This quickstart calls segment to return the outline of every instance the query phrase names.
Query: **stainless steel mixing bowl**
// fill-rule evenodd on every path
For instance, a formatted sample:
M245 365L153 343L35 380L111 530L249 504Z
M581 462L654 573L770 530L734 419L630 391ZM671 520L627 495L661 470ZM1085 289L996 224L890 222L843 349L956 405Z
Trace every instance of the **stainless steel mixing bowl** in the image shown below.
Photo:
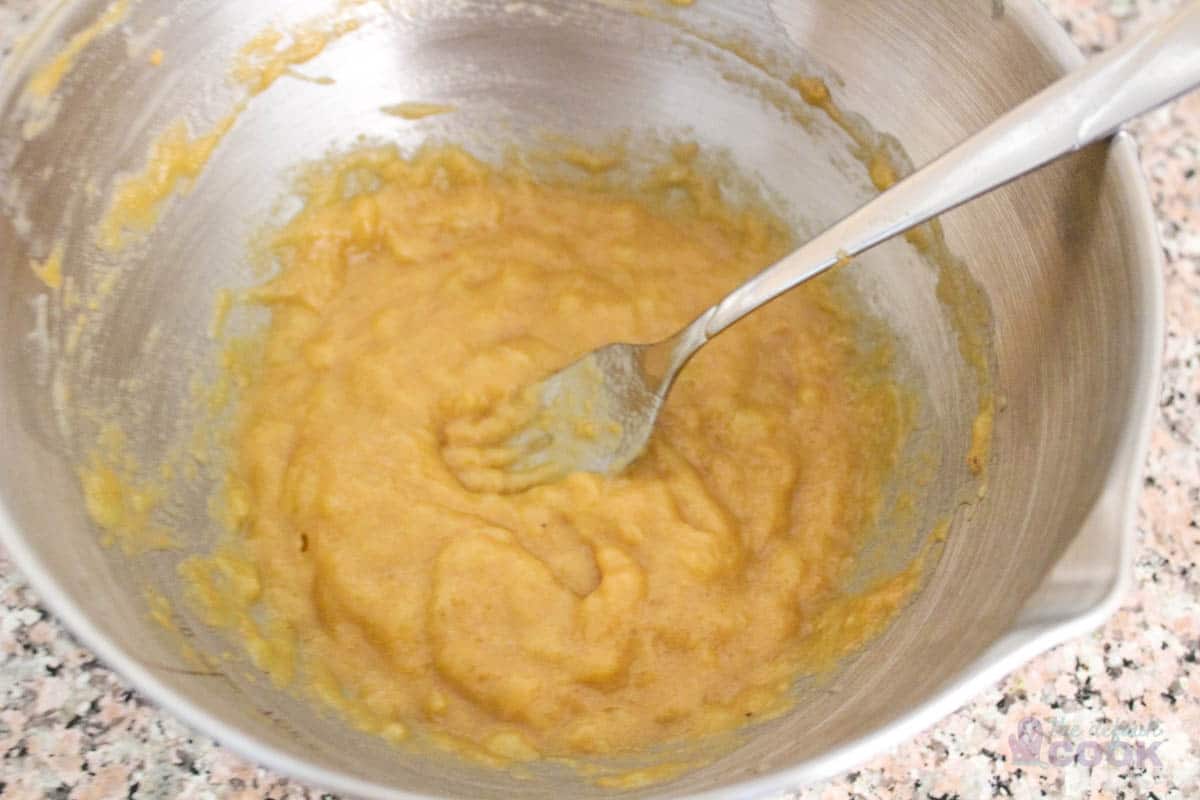
M142 588L151 585L178 601L177 550L133 558L103 547L86 514L74 468L96 435L95 409L120 419L142 464L154 464L184 426L191 370L213 362L217 345L206 336L215 288L253 283L245 245L259 226L285 214L289 168L366 137L411 147L430 137L459 141L493 157L510 144L544 143L546 131L601 142L615 131L693 137L760 181L804 232L832 222L873 192L844 132L796 99L781 79L792 69L828 79L841 106L893 137L920 164L1081 61L1080 56L1034 1L782 0L676 6L648 0L633 14L622 2L410 0L350 7L367 22L296 71L334 85L286 77L252 102L189 194L174 199L149 239L116 258L96 248L94 234L115 175L142 167L152 135L181 114L201 131L231 107L240 91L224 78L231 54L265 24L327 12L325 3L143 0L84 49L61 87L54 124L29 138L23 89L30 74L103 10L100 0L81 0L52 7L0 75L0 292L4 305L0 369L0 529L5 544L45 601L90 647L155 701L252 759L330 789L363 796L562 797L604 793L550 767L520 781L504 773L393 749L247 674L240 665L198 670L147 613ZM802 687L795 711L751 730L737 748L706 767L629 796L751 796L837 773L928 725L1035 653L1097 625L1114 609L1128 575L1135 490L1156 386L1162 322L1158 256L1149 208L1130 142L1120 136L946 216L945 236L991 304L993 381L1000 406L985 498L956 509L946 549L923 591L889 631L829 681ZM958 352L930 267L901 241L863 258L850 273L872 309L894 329L902 346L906 376L923 396L918 436L933 466L911 523L923 530L956 504L965 474L962 459L979 387ZM84 346L68 353L73 317L28 269L62 241L65 271L78 284L112 286L83 326ZM179 497L168 520L192 551L209 545L215 530L204 509L213 476L202 476ZM414 122L380 113L380 107L414 99L453 103L458 111ZM226 646L177 604L182 632L200 652L220 653ZM145 55L160 46L164 65L151 67Z

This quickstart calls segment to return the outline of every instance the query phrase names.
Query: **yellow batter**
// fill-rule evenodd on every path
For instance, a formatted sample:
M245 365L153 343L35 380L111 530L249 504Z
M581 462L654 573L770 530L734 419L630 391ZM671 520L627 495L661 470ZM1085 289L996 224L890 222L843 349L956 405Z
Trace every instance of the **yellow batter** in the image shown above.
M839 593L904 434L885 348L863 345L859 317L833 283L817 281L744 320L702 351L681 375L646 455L619 478L582 474L510 495L464 489L443 457L447 429L490 412L512 393L608 340L653 341L676 329L789 247L781 226L763 213L732 208L689 165L695 148L683 148L642 194L537 182L521 172L494 170L457 149L429 149L406 161L390 150L361 151L308 179L305 208L274 239L281 272L254 296L273 310L261 367L244 393L225 507L244 553L186 566L211 620L240 629L257 661L283 683L298 678L365 727L398 739L414 728L460 748L506 760L617 753L728 729L782 710L796 673L862 643L889 619L916 585L911 573L854 598ZM260 603L269 611L269 631L249 611Z
M94 41L116 28L128 14L133 0L114 0L96 20L74 34L58 52L35 71L26 84L22 99L27 114L22 131L24 138L28 140L37 137L49 127L58 112L59 104L54 96L65 78L73 71L77 60Z

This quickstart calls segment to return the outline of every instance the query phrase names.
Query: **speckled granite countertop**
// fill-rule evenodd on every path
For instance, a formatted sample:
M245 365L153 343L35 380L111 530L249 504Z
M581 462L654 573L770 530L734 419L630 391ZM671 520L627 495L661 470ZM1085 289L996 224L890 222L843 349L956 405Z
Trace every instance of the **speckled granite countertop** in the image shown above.
M837 779L787 795L806 800L844 798L1088 798L1184 800L1200 796L1200 478L1200 92L1134 124L1166 254L1167 344L1163 382L1138 517L1135 585L1120 611L1103 629L1043 655L912 741ZM37 598L0 551L0 797L6 800L130 798L324 798L331 797L260 769L152 707L83 648L41 607ZM1108 48L1139 22L1167 14L1179 0L1045 0L1086 52ZM1070 747L1042 750L1035 764L1009 743L1024 720L1035 720ZM0 0L0 53L7 48L38 0ZM1130 743L1114 764L1090 743L1116 740Z

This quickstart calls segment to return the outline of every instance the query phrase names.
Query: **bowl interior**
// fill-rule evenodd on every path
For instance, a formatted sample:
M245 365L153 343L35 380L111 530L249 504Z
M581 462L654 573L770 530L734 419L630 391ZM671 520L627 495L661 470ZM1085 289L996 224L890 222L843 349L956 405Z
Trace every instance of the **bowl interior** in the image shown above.
M481 155L500 159L509 146L543 147L551 134L601 146L626 131L636 152L676 138L693 139L758 183L803 234L818 231L874 194L858 146L828 117L803 103L785 82L795 73L824 77L841 107L919 165L1061 74L1061 67L1030 31L1036 9L1017 1L999 16L986 3L802 0L698 5L424 0L356 9L364 24L252 100L189 193L172 201L147 241L115 257L96 248L94 232L116 175L141 168L154 135L180 116L202 132L227 112L241 95L225 78L232 56L256 31L328 14L331 4L145 0L84 50L62 84L53 125L31 137L22 92L27 76L103 10L102 2L64 3L13 59L0 85L0 302L4 302L0 404L5 456L0 463L0 494L38 586L87 639L159 698L244 749L326 785L363 794L554 797L603 793L550 766L527 779L396 750L273 688L238 660L200 670L180 654L180 635L201 652L220 656L230 645L189 617L173 572L183 555L209 547L217 531L205 507L215 476L202 472L183 489L169 522L188 537L184 549L133 557L103 547L85 512L74 468L98 435L97 410L119 418L141 463L157 464L187 427L191 376L214 365L219 345L208 336L216 289L256 283L246 246L259 228L288 214L285 198L295 166L368 139L412 149L431 138L462 143ZM889 522L914 541L947 516L953 523L943 556L922 593L892 628L830 681L804 686L794 712L753 729L730 754L671 783L631 793L681 795L803 765L885 726L959 677L1000 637L1075 535L1102 490L1135 401L1134 363L1148 301L1135 267L1137 252L1110 153L1095 147L944 217L946 243L963 261L941 269L901 240L861 257L849 277L901 342L904 378L922 397L910 459L923 460L915 514ZM970 326L989 328L985 358L1000 412L983 500L960 505L975 489L964 464L981 383L960 352L959 339ZM39 284L27 265L62 241L65 271L98 308L73 308ZM957 286L980 289L992 316L957 323L946 293ZM451 103L456 112L411 122L380 112L382 107L413 100ZM166 632L146 614L146 586L165 594L180 614L179 633ZM912 549L895 547L875 560L881 570ZM154 47L165 50L162 67L145 59Z

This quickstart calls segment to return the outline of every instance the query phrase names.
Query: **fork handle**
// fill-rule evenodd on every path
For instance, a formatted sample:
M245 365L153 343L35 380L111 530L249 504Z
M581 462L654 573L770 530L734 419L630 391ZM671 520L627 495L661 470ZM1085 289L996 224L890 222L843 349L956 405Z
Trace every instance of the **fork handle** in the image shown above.
M1171 17L1144 30L1061 79L830 227L789 255L754 276L696 320L704 335L687 337L695 347L770 300L839 263L1062 156L1115 132L1123 123L1200 86L1200 0L1192 0Z

